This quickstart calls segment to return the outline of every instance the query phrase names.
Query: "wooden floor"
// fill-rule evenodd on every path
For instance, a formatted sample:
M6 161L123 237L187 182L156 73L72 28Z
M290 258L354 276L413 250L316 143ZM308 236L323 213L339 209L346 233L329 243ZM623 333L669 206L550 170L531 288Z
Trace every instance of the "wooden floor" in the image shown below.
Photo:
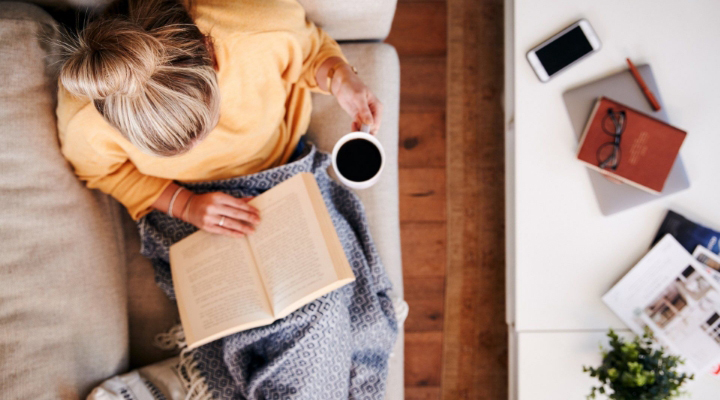
M405 292L411 311L405 325L405 377L406 399L507 399L507 329L504 318L504 300L503 117L501 106L502 84L502 28L503 12L501 0L400 0L388 42L395 46L400 56L401 69L400 166L400 210Z

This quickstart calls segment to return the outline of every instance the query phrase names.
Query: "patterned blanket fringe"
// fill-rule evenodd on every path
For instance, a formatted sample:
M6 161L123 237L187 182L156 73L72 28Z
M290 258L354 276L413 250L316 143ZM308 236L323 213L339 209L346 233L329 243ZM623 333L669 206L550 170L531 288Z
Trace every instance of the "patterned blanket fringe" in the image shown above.
M403 329L404 323L409 313L409 307L406 301L398 297L391 295L391 297L397 320L398 328L401 332ZM389 356L391 358L395 358L395 352L392 350Z
M213 396L199 370L192 354L192 350L188 349L184 333L182 326L179 324L174 326L166 333L161 333L155 336L155 346L164 350L172 350L176 348L181 349L177 370L182 383L186 390L185 400L212 400Z
M409 307L406 301L402 299L396 298L398 299L393 299L393 305L395 310L398 327L402 328L407 317L409 312Z

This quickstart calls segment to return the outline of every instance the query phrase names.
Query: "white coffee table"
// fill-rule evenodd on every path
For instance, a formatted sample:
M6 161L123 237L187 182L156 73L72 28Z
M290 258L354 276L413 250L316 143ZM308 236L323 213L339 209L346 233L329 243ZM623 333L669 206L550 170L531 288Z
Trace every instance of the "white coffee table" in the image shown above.
M645 252L669 207L693 219L720 228L720 22L720 0L671 1L667 0L600 1L586 0L506 0L506 147L508 298L508 320L511 330L511 394L517 399L583 399L593 382L580 370L583 364L598 364L600 359L597 346L607 328L626 329L620 320L601 302L601 297ZM600 213L585 167L575 160L576 140L561 96L565 90L624 69L626 56L637 64L650 63L671 122L689 133L681 151L692 184L689 190L607 218ZM580 62L549 82L540 83L526 60L525 53L543 40L581 17L590 20L604 45L600 52ZM693 399L720 398L720 378L702 374L688 387Z

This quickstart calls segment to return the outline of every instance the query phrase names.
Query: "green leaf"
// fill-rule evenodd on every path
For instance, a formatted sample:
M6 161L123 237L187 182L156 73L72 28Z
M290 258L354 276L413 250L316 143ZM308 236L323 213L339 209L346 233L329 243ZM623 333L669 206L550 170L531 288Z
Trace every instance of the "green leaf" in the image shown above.
M588 366L583 366L583 371L599 381L600 385L596 387L592 387L587 399L595 399L598 393L607 394L611 400L667 400L682 394L681 388L688 380L692 380L695 376L677 372L676 368L684 362L679 356L666 354L664 349L653 348L652 333L646 330L642 337L635 336L630 340L622 339L611 328L607 334L609 341L609 348L600 347L602 358L602 364L596 367Z

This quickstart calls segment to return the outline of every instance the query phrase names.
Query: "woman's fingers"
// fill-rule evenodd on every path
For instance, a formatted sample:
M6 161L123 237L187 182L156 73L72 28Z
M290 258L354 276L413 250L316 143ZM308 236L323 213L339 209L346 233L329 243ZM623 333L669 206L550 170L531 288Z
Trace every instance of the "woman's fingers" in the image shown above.
M221 227L218 225L208 226L203 228L205 231L216 234L220 234L229 236L237 238L245 237L245 234L225 227Z
M370 101L368 102L368 106L373 115L373 123L370 131L373 135L377 135L378 131L380 128L380 124L382 121L382 114L383 106L381 102L371 92L370 97Z
M333 93L339 104L353 119L351 129L358 132L365 123L370 126L370 133L375 134L378 132L382 115L382 105L377 98L368 88L357 75L350 73L338 75L341 79L339 86Z
M219 192L214 192L210 193L197 195L194 200L188 206L186 221L194 225L199 228L212 233L221 234L237 237L241 237L254 232L254 225L258 224L260 220L259 214L257 209L247 204L247 199L239 199L227 194Z
M364 95L360 96L357 96L355 100L355 111L352 126L353 131L360 131L363 124L371 127L371 130L374 125L374 117L368 102L368 98Z
M237 198L227 194L221 193L223 195L219 197L220 204L249 212L254 214L259 217L259 211L254 207L248 204L247 203L247 199L241 198Z
M226 234L235 237L242 237L246 235L251 234L256 230L253 227L247 224L230 217L221 215L214 215L206 217L203 229L211 233ZM222 227L220 224L222 221Z
M374 135L378 132L382 119L383 105L371 92L367 91L356 101L355 110L356 110L352 125L352 131L360 131L363 124L370 126L370 133Z
M224 206L219 206L218 213L223 216L247 223L251 225L255 225L259 223L260 219L257 214L246 210L242 210L229 206L222 205Z
M383 106L381 102L370 92L370 98L368 104L369 108L372 113L373 117L373 122L371 132L374 135L376 135L381 125L382 116L383 110Z
M233 218L226 217L223 221L223 228L229 229L242 234L248 235L253 233L256 230L251 226Z
M359 109L357 117L361 123L366 125L373 126L374 122L373 114L371 110L368 102L365 97L359 106Z

